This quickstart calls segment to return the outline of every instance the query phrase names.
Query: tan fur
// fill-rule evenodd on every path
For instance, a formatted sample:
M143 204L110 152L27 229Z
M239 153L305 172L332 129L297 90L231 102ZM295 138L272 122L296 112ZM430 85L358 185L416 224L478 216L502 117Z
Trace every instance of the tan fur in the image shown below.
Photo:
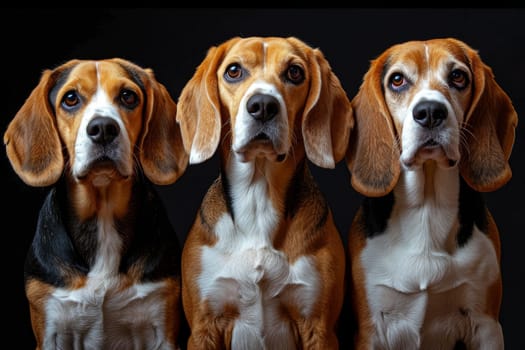
M267 142L252 142L244 150L257 169L256 177L263 177L269 185L267 195L281 217L272 242L273 247L285 253L290 263L305 255L314 259L322 282L321 292L312 317L308 319L301 317L299 311L283 306L282 318L291 321L298 348L334 349L338 347L334 329L343 301L344 251L329 208L320 198L311 176L306 169L298 171L304 178L305 188L298 188L299 211L289 218L284 214L287 191L298 166L306 157L320 167L333 168L344 156L353 122L351 106L341 85L321 52L295 38L259 37L242 38L236 37L209 49L206 56L182 91L178 103L177 118L181 125L185 149L190 154L190 163L199 163L209 158L218 150L223 170L227 172L231 163L237 161L232 151L235 135L233 131L241 100L246 90L255 81L262 81L276 86L283 98L288 117L290 148L285 151L284 160L276 161L279 152ZM210 188L185 243L182 259L183 283L183 306L192 332L188 344L188 349L229 349L235 320L240 315L236 305L229 305L219 317L214 315L208 302L200 299L197 280L203 268L200 259L200 249L204 246L214 247L218 239L214 230L217 220L230 209L224 196L223 178L219 177ZM249 72L246 78L234 84L225 83L223 75L231 62L241 63ZM282 81L287 68L291 63L297 63L304 69L306 78L302 84L293 85ZM309 237L305 241L305 231Z
M489 289L486 301L487 301L486 309L488 314L494 317L495 320L499 318L500 309L503 296L503 287L501 275ZM499 231L495 221L491 213L487 212L489 218L488 223L488 234L495 248L497 258L499 265L501 262L501 244Z
M370 321L370 311L368 307L368 303L364 302L367 298L365 288L364 289L366 278L362 265L359 259L354 259L352 253L348 253L347 268L349 271L347 280L348 284L345 296L349 299L350 311L357 315L355 321L357 323L352 325L358 329L351 329L349 333L355 332L358 333L371 334L373 326ZM348 239L348 252L361 252L366 244L365 236L363 233L364 228L361 226L363 214L361 207L356 214L350 228ZM363 349L363 344L359 344L359 338L357 338L358 342L355 343L357 349Z
M388 56L385 54L373 61L364 77L363 82L356 96L352 101L356 123L351 136L347 156L348 165L352 175L351 179L353 187L358 191L368 196L379 196L391 191L395 184L399 175L400 169L398 160L400 155L399 150L395 145L397 136L395 130L396 130L382 95L382 70ZM360 113L355 113L356 109Z
M43 344L45 328L45 302L49 296L54 290L51 286L37 280L31 280L26 285L26 294L29 301L31 323L34 335L35 336L37 345L36 350L40 350L39 344Z
M167 336L171 344L177 344L181 343L179 336L181 323L183 315L183 311L181 308L181 283L180 276L176 278L170 278L166 281L168 282L164 290L164 297L166 301L166 308L165 319L166 329L175 331L168 332Z
M509 97L496 82L491 68L482 62L476 51L463 44L455 42L460 45L470 60L474 74L474 94L471 106L468 112L466 120L466 129L470 131L465 133L465 141L461 144L469 147L462 152L463 160L460 164L462 175L472 188L482 192L487 192L497 190L509 181L512 175L508 162L515 139L515 131L518 121L517 114Z

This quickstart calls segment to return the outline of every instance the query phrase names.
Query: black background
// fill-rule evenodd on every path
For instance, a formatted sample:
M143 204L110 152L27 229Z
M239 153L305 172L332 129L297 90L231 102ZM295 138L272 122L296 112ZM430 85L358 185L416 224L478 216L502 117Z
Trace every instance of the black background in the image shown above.
M176 100L210 46L217 45L233 36L295 36L322 50L351 99L355 94L371 61L390 45L404 41L453 36L462 40L477 50L485 63L492 67L497 81L512 99L519 117L525 102L524 76L525 66L525 11L521 9L468 9L458 8L412 9L315 8L303 9L190 9L168 8L150 9L2 9L0 16L0 54L3 68L0 123L3 131L38 82L42 70L54 67L72 58L106 58L119 56L154 69L158 80L164 84ZM6 159L5 152L1 152L0 182L2 191L1 221L3 282L4 311L2 317L5 341L18 343L17 350L34 348L34 340L30 328L28 308L23 288L23 261L33 235L38 210L48 188L30 188L17 178ZM484 195L500 229L502 244L503 300L500 318L503 327L507 349L524 349L523 316L525 250L523 237L525 181L523 161L525 136L523 123L519 122L511 162L513 177L509 183L497 192ZM190 166L184 175L173 185L159 187L174 226L183 241L206 189L218 174L218 163L215 157L202 164ZM349 225L361 198L350 187L348 171L341 162L334 171L311 167L332 207L336 221L345 243Z

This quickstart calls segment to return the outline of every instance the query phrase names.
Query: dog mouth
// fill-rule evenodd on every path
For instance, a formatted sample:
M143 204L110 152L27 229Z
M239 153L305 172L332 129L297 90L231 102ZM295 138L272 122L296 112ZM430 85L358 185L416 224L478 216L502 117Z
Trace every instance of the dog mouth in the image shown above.
M262 141L266 140L271 141L269 136L266 133L262 132L258 134L253 138L253 141Z
M401 156L403 165L408 168L416 167L421 165L427 161L432 160L436 162L441 168L450 168L455 166L458 162L458 158L452 150L452 147L443 144L434 138L429 138L421 143L410 152L407 152Z
M277 151L278 148L275 143L273 139L268 134L264 132L260 132L254 136L251 140L242 147L236 150L234 150L236 154L241 162L248 162L253 160L256 158L265 158L269 160L279 162L283 161L286 157L286 153L281 153Z
M441 146L440 145L437 141L433 139L430 139L423 143L423 144L421 148L424 149L429 149L437 147Z
M77 174L76 178L81 181L90 181L93 185L98 187L108 185L111 181L128 178L129 176L121 165L116 161L105 155L93 160L88 164Z

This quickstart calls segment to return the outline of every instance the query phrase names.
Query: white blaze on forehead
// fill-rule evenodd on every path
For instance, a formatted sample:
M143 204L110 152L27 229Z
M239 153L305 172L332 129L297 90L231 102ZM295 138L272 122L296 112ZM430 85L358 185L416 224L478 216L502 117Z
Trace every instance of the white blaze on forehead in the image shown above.
M266 67L267 69L266 60L268 48L268 43L264 42L263 45L263 62L262 60L263 73L266 73Z

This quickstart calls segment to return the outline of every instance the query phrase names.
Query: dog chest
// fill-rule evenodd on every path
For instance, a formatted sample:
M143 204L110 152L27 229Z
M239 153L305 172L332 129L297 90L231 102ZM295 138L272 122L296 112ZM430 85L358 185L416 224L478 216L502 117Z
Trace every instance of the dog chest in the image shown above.
M158 344L159 348L169 348L166 341L165 326L166 317L165 304L166 283L162 282L134 285L124 289L120 287L121 281L117 278L91 278L82 289L70 290L61 288L56 290L52 293L45 306L46 310L46 348L59 348L73 344L82 348L111 348L116 345L133 348L134 344Z
M122 256L122 237L115 229L115 224L112 218L100 217L96 223L96 248L91 265L81 288L58 288L53 291L45 303L45 348L71 348L71 344L75 344L74 348L100 349L126 347L132 348L138 344L156 344L161 348L171 349L167 337L166 330L168 317L166 307L169 284L168 280L160 282L141 283L134 280L131 271L127 271L129 275L119 272Z
M283 315L283 310L306 317L312 312L319 290L319 278L312 260L305 256L291 263L284 252L274 249L268 240L247 235L242 235L237 232L228 232L233 235L237 234L237 239L226 245L220 243L225 237L219 237L219 241L214 246L201 248L202 270L198 280L201 297L208 302L216 315L221 315L225 308L234 306L240 314L235 322L236 336L241 337L246 333L258 334L259 339L270 334L280 334L285 337L292 337L292 331L290 327L290 320L286 320ZM224 222L228 221L224 216L217 225L227 226L231 230L235 231L235 227ZM286 329L286 335L281 333Z
M471 283L479 287L492 283L498 277L498 272L496 252L489 238L482 232L478 228L474 227L472 235L467 243L450 251L442 244L436 244L436 235L430 235L423 224L418 225L412 220L408 220L405 216L403 221L395 222L395 219L390 222L390 227L381 235L367 240L367 245L360 254L360 258L368 277L368 285L384 285L404 293L412 293L426 290L445 291L466 282Z
M465 283L443 292L433 293L426 291L415 293L403 293L384 286L376 286L369 294L369 298L378 298L382 301L381 310L375 309L372 318L376 331L369 340L378 348L415 349L454 349L459 338L470 348L482 349L502 349L501 331L497 321L487 315L482 308L486 296L485 289L473 288L471 283ZM373 309L377 306L372 303Z
M412 342L421 337L421 341L437 341L441 343L446 342L441 331L443 327L447 328L451 349L456 339L465 339L470 336L472 327L481 327L490 322L489 329L498 325L486 316L485 300L489 286L496 281L498 274L497 260L494 248L485 234L476 228L467 244L451 253L431 246L415 246L397 238L390 232L370 239L361 255L361 260L367 276L366 288L370 309L376 328L383 338L402 339Z

